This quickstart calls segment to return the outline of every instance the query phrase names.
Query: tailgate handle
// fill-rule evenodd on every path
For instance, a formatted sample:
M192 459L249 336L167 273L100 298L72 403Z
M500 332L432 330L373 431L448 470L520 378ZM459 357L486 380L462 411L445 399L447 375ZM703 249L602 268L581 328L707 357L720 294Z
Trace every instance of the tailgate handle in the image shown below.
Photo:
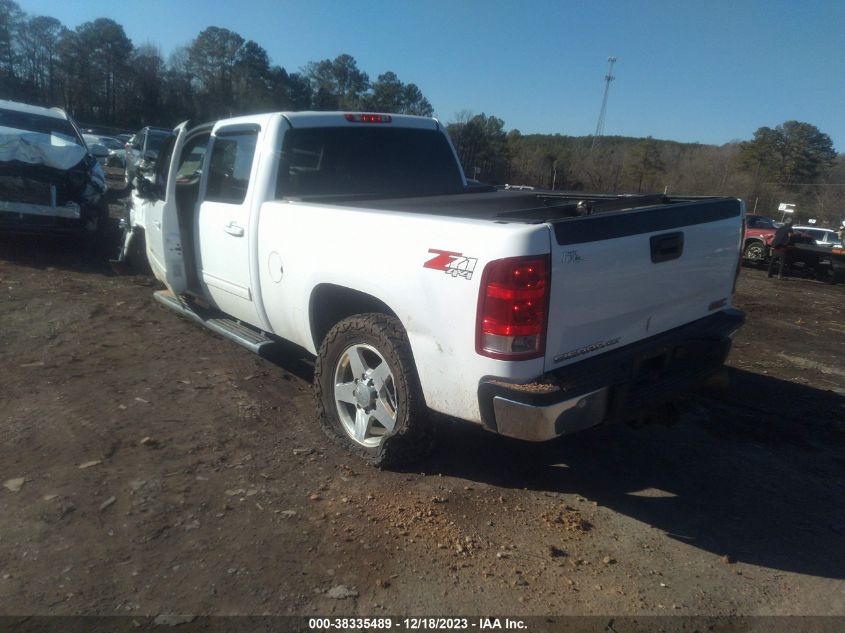
M682 255L684 242L684 236L683 232L674 232L650 237L651 259L652 263L658 263L673 260L678 258Z

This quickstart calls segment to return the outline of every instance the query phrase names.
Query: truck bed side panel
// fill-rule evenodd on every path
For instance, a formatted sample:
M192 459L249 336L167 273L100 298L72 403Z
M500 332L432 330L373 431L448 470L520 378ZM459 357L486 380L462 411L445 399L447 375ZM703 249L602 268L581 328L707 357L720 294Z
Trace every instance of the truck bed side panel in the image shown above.
M492 259L548 252L550 235L546 225L502 225L484 221L363 210L297 202L265 202L260 211L259 267L262 295L274 333L315 352L321 341L312 339L309 314L309 299L317 287L328 284L356 290L380 299L399 317L408 334L427 404L435 410L472 421L480 422L477 393L479 378L490 375L525 382L543 372L542 358L517 362L500 361L478 355L475 350L476 309L483 267ZM451 274L448 269L424 266L441 257L431 249L459 254L473 265Z

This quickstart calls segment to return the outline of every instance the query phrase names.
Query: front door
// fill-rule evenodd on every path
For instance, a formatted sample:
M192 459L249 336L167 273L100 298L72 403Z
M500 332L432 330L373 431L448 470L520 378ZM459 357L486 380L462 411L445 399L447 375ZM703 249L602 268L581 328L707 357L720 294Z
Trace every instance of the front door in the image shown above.
M178 156L186 134L187 122L178 126L174 131L174 136L168 139L162 147L160 159L157 163L151 180L145 177L139 184L139 189L132 194L133 213L132 222L144 229L148 260L155 277L164 284L175 294L180 294L186 290L185 268L182 253L182 245L175 199L172 188L171 172L175 170L175 161L171 160L172 156Z

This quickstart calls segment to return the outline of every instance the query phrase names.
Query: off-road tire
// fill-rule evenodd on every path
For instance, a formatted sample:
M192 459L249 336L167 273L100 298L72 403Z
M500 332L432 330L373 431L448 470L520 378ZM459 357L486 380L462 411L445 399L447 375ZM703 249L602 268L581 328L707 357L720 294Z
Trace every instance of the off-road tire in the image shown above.
M373 466L388 468L394 468L410 464L424 457L433 449L433 431L417 374L406 332L397 318L379 313L354 315L336 324L325 337L320 347L314 371L315 397L319 423L328 436L334 441ZM346 351L352 346L362 344L374 347L387 363L390 369L397 397L396 420L393 431L374 447L363 446L350 437L340 419L337 409L334 384L337 367Z

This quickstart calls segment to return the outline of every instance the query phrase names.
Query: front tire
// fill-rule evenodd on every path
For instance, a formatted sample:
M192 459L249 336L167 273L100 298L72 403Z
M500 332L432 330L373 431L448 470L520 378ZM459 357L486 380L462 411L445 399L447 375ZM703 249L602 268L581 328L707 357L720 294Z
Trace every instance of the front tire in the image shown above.
M397 318L382 314L362 314L345 319L332 328L321 345L315 367L316 402L320 424L329 437L370 464L381 467L396 467L417 461L432 449L431 430L426 417L427 412L406 333Z
M765 246L762 242L754 240L746 244L743 253L743 259L748 263L752 265L761 265L765 260L765 253L766 251Z

